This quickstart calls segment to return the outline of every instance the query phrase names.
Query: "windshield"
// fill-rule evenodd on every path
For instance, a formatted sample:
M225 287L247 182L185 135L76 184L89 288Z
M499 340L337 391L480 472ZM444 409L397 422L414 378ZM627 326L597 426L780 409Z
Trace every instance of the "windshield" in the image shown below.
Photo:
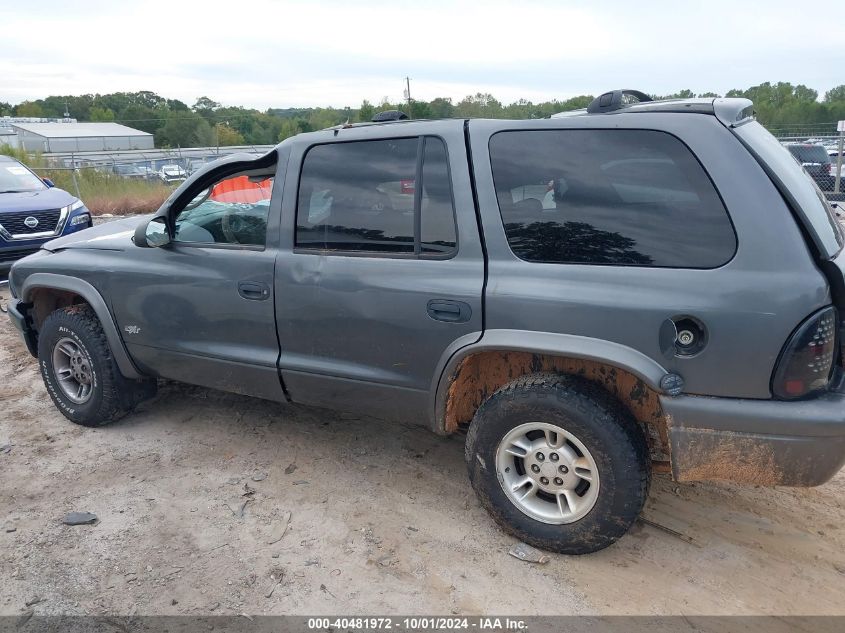
M0 193L24 192L37 191L45 189L46 185L26 167L15 161L5 162L0 162Z

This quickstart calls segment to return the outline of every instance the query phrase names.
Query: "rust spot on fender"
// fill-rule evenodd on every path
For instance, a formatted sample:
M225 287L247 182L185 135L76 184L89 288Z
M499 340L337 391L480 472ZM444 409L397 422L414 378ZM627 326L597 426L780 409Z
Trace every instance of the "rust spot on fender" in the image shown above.
M669 441L665 415L659 402L658 395L641 380L627 371L598 362L525 352L489 351L471 355L462 360L451 378L446 404L445 431L449 433L456 431L460 425L469 423L478 407L501 386L525 374L548 371L579 376L601 385L626 406L647 431L653 459L666 462L669 458Z

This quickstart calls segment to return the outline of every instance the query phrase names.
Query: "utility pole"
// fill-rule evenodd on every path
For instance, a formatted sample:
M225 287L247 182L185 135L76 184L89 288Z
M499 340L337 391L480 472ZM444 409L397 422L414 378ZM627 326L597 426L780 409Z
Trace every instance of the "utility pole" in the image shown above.
M838 143L838 153L835 168L834 193L841 193L841 178L843 163L843 146L845 143L845 120L842 121L838 121L837 130L839 134Z
M409 77L406 76L406 85L405 96L407 101L409 113L408 114L410 118L413 118L412 103L410 88Z

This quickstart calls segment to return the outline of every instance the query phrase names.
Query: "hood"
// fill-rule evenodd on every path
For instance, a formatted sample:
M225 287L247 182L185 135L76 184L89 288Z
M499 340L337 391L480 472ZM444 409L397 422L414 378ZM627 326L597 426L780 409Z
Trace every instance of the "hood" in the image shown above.
M133 246L132 239L137 226L151 219L151 214L141 216L133 216L103 223L88 229L49 241L41 247L47 250L54 251L71 248L101 249L110 250L124 250Z
M55 188L42 189L44 190L15 193L0 193L0 214L7 212L31 212L62 208L71 204L76 201L76 197L61 189Z

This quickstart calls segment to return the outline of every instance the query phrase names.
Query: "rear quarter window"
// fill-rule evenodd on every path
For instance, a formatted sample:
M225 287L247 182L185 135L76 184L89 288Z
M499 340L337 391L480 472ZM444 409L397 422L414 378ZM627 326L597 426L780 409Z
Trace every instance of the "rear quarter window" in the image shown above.
M736 252L737 240L729 215L707 174L689 149L678 139L667 133L644 130L533 130L499 132L490 139L490 153L495 187L503 224L511 250L517 257L532 262L689 268L715 268L728 262Z

